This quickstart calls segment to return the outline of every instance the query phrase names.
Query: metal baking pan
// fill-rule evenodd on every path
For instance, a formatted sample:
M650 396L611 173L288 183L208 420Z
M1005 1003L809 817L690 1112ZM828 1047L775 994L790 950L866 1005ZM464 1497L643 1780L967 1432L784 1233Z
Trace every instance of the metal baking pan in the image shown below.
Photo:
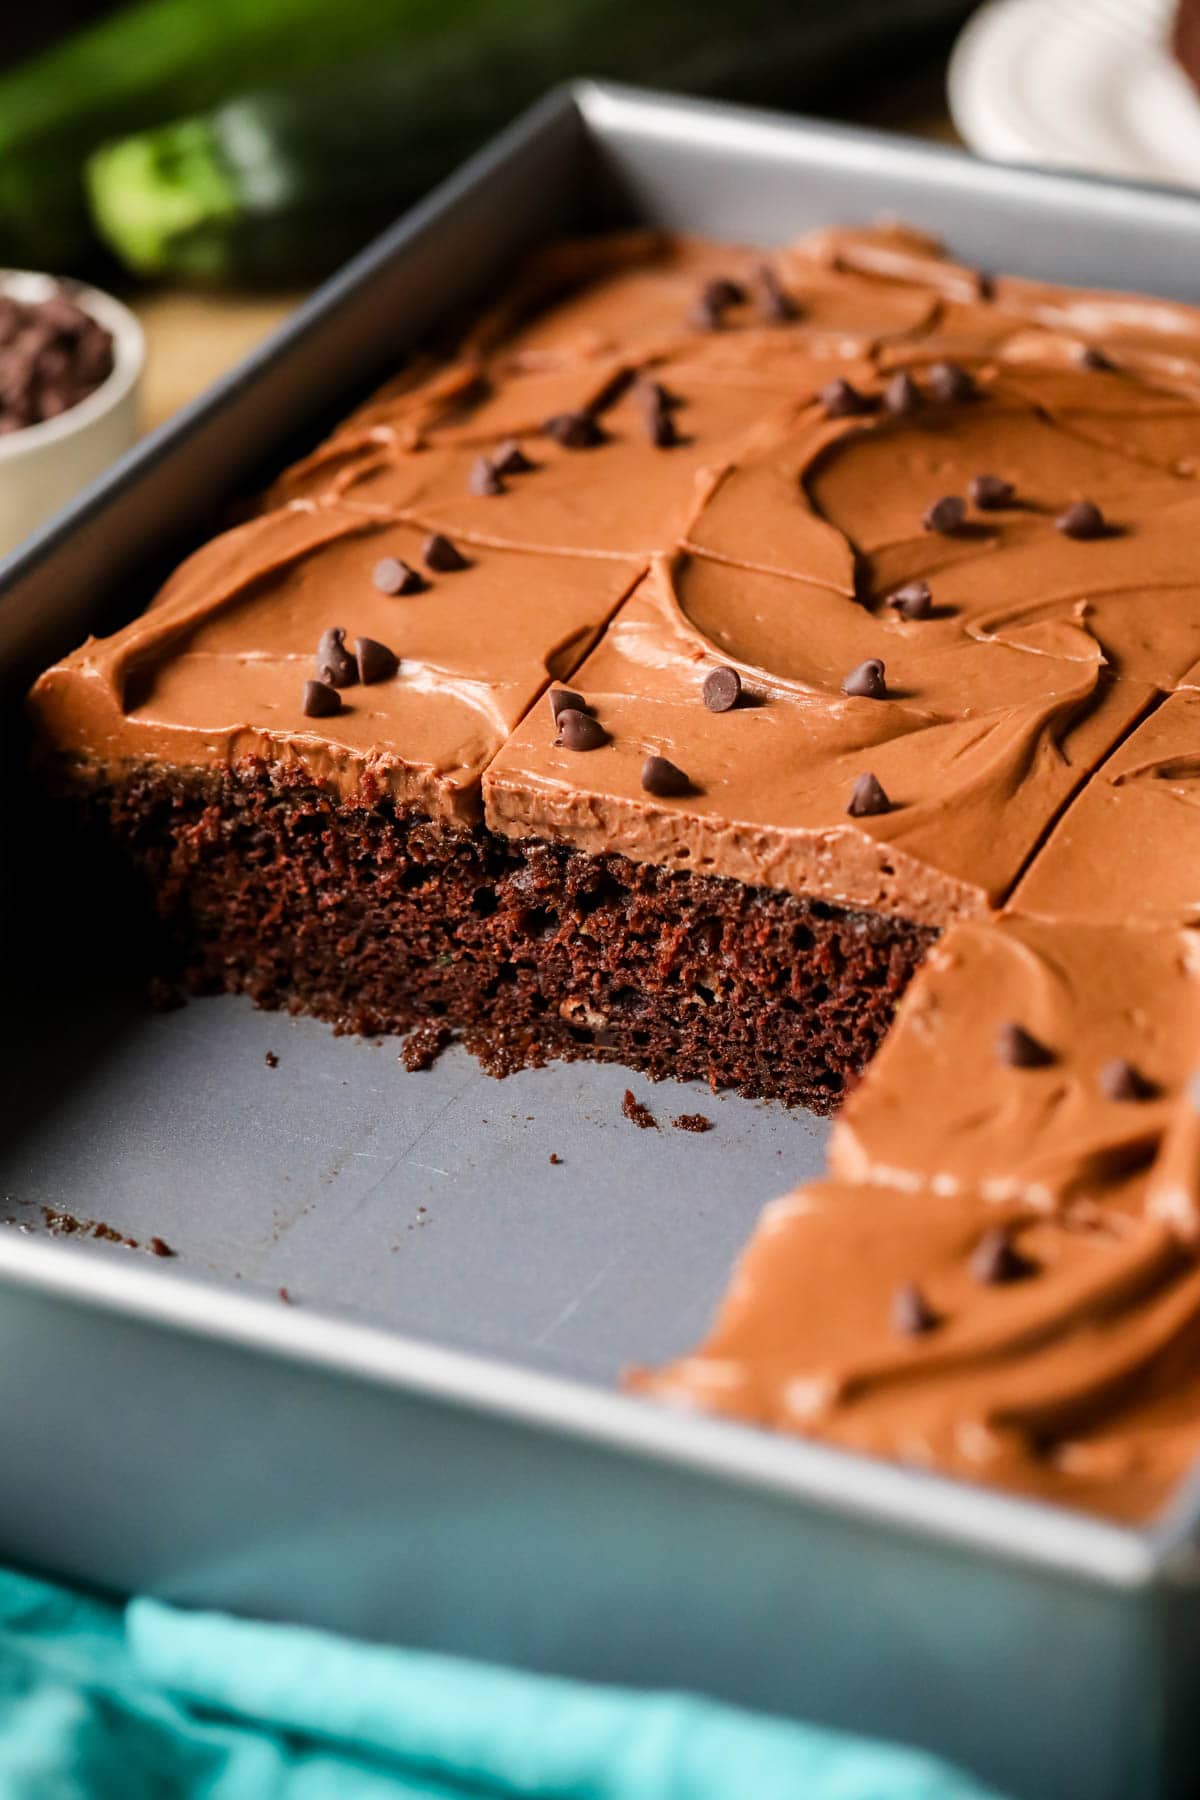
M88 1581L604 1679L675 1685L930 1746L1020 1796L1091 1800L1193 1794L1200 1769L1197 1495L1183 1495L1155 1528L1137 1532L812 1445L652 1408L615 1391L620 1365L680 1351L701 1331L762 1201L819 1169L826 1130L814 1118L577 1064L492 1082L457 1051L424 1074L405 1073L394 1044L368 1044L228 998L153 1015L131 993L119 954L96 943L89 895L33 851L18 741L3 784L9 897L0 1213L18 1228L0 1233L0 1555ZM855 130L584 84L552 95L328 285L233 375L145 443L0 571L0 653L12 726L21 684L42 660L141 606L156 575L232 494L291 453L457 303L486 296L529 243L561 231L642 220L769 244L817 223L896 214L944 234L958 255L993 267L1195 297L1200 199L976 163L954 152ZM161 1261L103 1241L48 1239L42 1207L165 1240L178 1254ZM620 1113L626 1084L651 1104L662 1128L639 1132ZM717 1128L702 1138L671 1129L673 1115L701 1109Z

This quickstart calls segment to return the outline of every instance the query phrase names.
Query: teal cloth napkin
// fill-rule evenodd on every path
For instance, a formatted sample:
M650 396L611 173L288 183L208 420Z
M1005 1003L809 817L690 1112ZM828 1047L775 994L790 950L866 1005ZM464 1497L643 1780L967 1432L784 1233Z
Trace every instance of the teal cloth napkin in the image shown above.
M537 1676L427 1653L367 1645L318 1631L178 1610L142 1597L121 1607L28 1576L0 1570L0 1794L7 1800L179 1800L459 1800L518 1795L523 1800L990 1800L986 1789L927 1756L673 1694L638 1693Z

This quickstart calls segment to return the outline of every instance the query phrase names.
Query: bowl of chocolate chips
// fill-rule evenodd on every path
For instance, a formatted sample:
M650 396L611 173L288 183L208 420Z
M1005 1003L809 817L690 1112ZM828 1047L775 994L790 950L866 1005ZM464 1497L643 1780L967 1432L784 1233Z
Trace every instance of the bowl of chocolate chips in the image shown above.
M138 433L138 396L145 350L141 330L134 316L116 300L96 289L28 271L0 271L0 557L12 550L40 524L132 445Z

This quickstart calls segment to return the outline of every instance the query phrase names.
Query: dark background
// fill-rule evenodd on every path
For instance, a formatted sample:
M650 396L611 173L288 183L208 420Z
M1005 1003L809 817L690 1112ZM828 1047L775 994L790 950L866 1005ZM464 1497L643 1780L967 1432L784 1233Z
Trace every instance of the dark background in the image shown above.
M37 0L37 4L17 6L16 0L9 0L0 19L0 66L6 66L58 36L116 9L114 0Z
M818 103L806 94L804 109L905 130L916 120L921 128L936 127L945 112L943 77L945 62L960 21L945 29L921 32L901 62L891 59L886 69L871 68L833 82ZM12 64L63 35L119 8L119 0L42 0L17 8L13 0L0 0L0 69ZM969 0L964 0L961 13L969 11ZM797 8L803 8L807 0L796 0ZM703 27L698 7L698 29Z

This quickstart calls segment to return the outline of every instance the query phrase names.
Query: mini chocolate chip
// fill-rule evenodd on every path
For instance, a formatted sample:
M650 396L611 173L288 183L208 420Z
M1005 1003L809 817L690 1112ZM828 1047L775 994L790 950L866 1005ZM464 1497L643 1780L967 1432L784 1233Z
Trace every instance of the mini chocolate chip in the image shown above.
M480 496L494 496L502 494L506 491L505 486L492 462L487 457L480 457L473 464L469 475L468 486L471 493Z
M647 433L652 443L659 448L666 448L676 446L680 440L671 411L661 406L654 406L647 404L644 410L644 415Z
M111 335L91 319L77 341L75 371L84 383L90 386L98 384L109 376L113 367L113 345Z
M574 708L565 707L558 711L556 719L557 733L553 743L572 751L585 752L599 748L608 741L608 734L591 714Z
M426 585L420 574L401 559L386 557L377 562L372 574L373 583L378 591L390 596L405 595L423 591Z
M977 394L976 384L970 374L958 363L951 361L943 361L932 365L928 372L929 389L937 400L948 403L959 403L974 399Z
M645 416L660 411L669 411L680 403L678 397L670 393L661 383L644 377L636 382L633 391L633 397Z
M316 718L334 716L342 711L342 701L336 689L321 680L309 680L305 682L303 694L303 711L306 716Z
M585 410L588 416L594 420L618 401L635 380L635 373L633 369L624 366L617 369L607 380L598 391L594 392Z
M890 379L884 391L883 402L888 412L898 417L907 417L916 413L923 403L920 391L912 377L907 371L900 371Z
M588 711L587 704L582 696L575 692L564 688L549 689L548 698L553 717L556 722L561 712L568 709L584 712Z
M727 277L715 277L706 282L702 290L701 298L720 310L744 302L746 297L744 288L738 283Z
M1003 1023L997 1028L994 1041L995 1054L998 1061L1007 1067L1027 1069L1045 1066L1055 1061L1053 1052L1018 1023L1009 1021Z
M89 325L89 315L68 298L64 293L59 292L40 304L37 310L42 323L66 338L77 338Z
M443 573L460 571L470 566L468 561L449 538L440 533L434 533L425 539L422 549L422 559L431 571Z
M731 306L742 303L746 298L744 289L737 283L722 276L709 280L704 284L689 313L689 322L697 329L708 331L719 329L723 321L724 312Z
M1100 508L1091 501L1082 500L1071 503L1055 520L1056 528L1066 536L1079 540L1094 540L1107 535L1108 527Z
M876 402L873 397L864 395L847 380L839 377L827 384L821 391L819 397L827 417L833 419L865 415L875 410Z
M711 670L705 678L702 688L703 703L708 710L715 713L723 713L735 707L741 693L741 681L737 669L722 665Z
M963 499L956 495L945 495L936 500L926 510L921 519L923 530L951 536L960 529L964 521L966 508Z
M885 677L885 665L881 659L872 658L863 661L847 674L842 683L842 692L848 696L882 700L887 697Z
M755 281L757 290L759 310L762 317L771 323L784 323L799 317L800 309L794 299L783 287L774 269L770 265L762 264L756 272Z
M578 449L595 447L604 441L604 432L595 418L589 413L582 411L567 411L553 416L545 421L542 428L545 434L565 448Z
M691 783L687 775L673 763L664 757L651 753L643 763L641 773L641 785L645 791L657 797L677 797L690 791Z
M70 374L70 357L61 342L48 345L36 359L36 372L42 382L61 382Z
M1109 357L1100 348L1090 345L1085 345L1080 348L1077 358L1079 365L1085 369L1093 372L1110 371L1113 366Z
M526 455L518 442L514 439L507 439L499 446L491 459L493 469L502 476L510 476L528 472L534 468L534 464Z
M898 612L905 618L917 620L929 618L932 608L932 597L928 582L918 579L899 587L887 599L887 605Z
M338 627L326 629L319 642L316 657L317 674L320 680L335 688L343 688L354 684L359 677L354 659L344 646L345 629Z
M390 678L397 672L398 659L388 647L371 638L361 637L355 641L356 658L359 677L363 684L374 684Z
M643 408L657 410L671 410L683 404L682 398L667 388L663 383L644 377L637 384L636 395Z
M865 772L856 779L846 811L851 817L866 817L886 814L892 810L892 804L881 784L872 772Z
M1106 1062L1099 1071L1098 1085L1103 1096L1117 1102L1139 1102L1153 1097L1157 1089L1128 1059L1118 1057Z
M968 485L968 493L971 501L979 510L995 510L1007 508L1012 505L1015 494L1014 484L996 475L984 473L973 477Z
M0 311L0 433L6 434L63 414L86 398L110 373L113 365L112 336L61 291L44 301L24 304L7 297Z
M927 1333L939 1324L940 1320L917 1285L910 1282L897 1287L892 1299L891 1314L893 1329L901 1336L918 1336Z
M1037 1265L1016 1246L1009 1230L1001 1225L987 1229L979 1240L970 1258L970 1271L975 1280L985 1285L1003 1285L1029 1277L1036 1272Z
M154 1256L162 1258L173 1258L176 1253L164 1239L156 1235L150 1238L147 1247Z

